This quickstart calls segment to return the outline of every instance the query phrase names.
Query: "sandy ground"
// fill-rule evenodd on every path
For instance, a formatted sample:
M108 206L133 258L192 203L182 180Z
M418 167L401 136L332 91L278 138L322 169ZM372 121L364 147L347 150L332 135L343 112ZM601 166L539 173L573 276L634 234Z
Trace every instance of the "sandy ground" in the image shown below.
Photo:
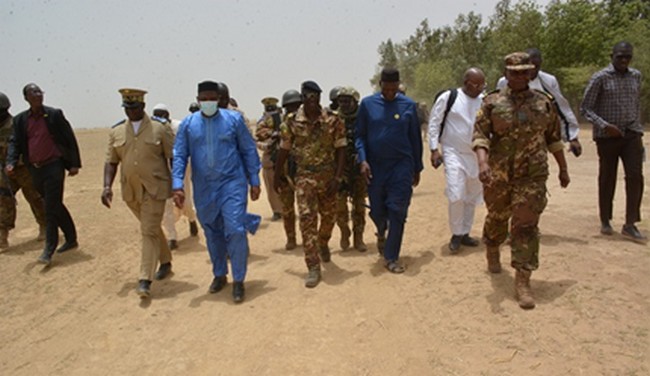
M240 305L232 304L230 283L220 294L207 294L212 275L203 237L190 238L186 220L179 221L180 249L174 253L172 278L152 284L153 300L141 301L135 292L140 250L138 223L117 195L111 211L100 205L103 160L107 130L78 130L84 165L79 176L67 179L65 200L78 226L80 249L56 256L49 269L35 262L44 245L34 240L38 230L23 198L19 197L18 227L10 233L10 247L0 253L0 375L125 375L146 374L283 375L650 375L650 249L617 235L607 237L599 234L596 194L597 159L587 130L583 134L585 152L581 158L568 157L572 182L568 189L560 189L555 165L549 182L550 202L541 220L541 266L531 279L538 306L530 312L520 309L513 297L513 270L508 266L500 276L487 274L483 246L451 256L446 248L449 238L443 173L427 166L412 202L402 254L408 269L404 275L388 274L378 261L372 227L368 225L365 233L369 252L340 251L338 229L329 243L333 250L332 262L324 266L323 281L316 289L306 289L302 283L306 272L301 249L285 251L281 222L270 222L271 211L264 197L249 208L265 218L257 235L252 236L246 301ZM623 179L621 175L615 205L614 229L619 230L624 218ZM645 189L642 231L649 233L649 189ZM473 235L480 236L486 209L478 208ZM506 266L510 252L504 252Z

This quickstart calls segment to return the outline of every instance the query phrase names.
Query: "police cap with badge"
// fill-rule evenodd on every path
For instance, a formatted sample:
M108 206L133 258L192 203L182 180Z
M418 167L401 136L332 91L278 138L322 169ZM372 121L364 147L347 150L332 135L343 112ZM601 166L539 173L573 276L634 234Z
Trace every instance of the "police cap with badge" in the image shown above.
M140 89L128 88L124 88L119 90L119 92L122 96L122 107L128 109L137 108L141 106L145 103L144 100L144 95L148 92Z

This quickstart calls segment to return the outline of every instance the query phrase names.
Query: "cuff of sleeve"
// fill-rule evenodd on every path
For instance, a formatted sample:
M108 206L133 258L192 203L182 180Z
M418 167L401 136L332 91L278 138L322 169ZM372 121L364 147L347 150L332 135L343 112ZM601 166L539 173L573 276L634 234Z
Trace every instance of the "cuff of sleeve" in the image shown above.
M258 175L254 175L250 177L250 182L248 183L252 186L260 186L260 180Z
M173 178L172 181L172 190L181 190L184 188L183 181L183 180L175 178Z
M551 143L553 144L548 145L548 149L550 153L555 153L555 152L563 150L563 146L562 142L558 141L556 142Z
M430 150L434 150L439 149L439 144L437 140L431 140L429 143Z
M488 140L481 139L477 139L472 142L472 150L474 150L478 148L484 148L484 149L489 151L490 149L490 145Z

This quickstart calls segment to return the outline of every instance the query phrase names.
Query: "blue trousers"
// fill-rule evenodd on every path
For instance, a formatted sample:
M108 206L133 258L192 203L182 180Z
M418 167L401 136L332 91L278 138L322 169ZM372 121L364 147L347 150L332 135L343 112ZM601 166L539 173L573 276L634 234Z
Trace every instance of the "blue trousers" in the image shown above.
M411 161L407 159L406 160L388 163L370 163L373 177L368 187L368 195L371 209L369 214L376 226L378 234L382 236L388 231L384 251L384 258L388 261L395 261L399 259L406 218L413 190L412 186L414 173Z
M213 276L218 277L228 275L227 258L230 257L233 280L237 282L243 282L245 278L247 270L247 262L249 251L245 223L246 214L240 215L232 215L233 211L228 209L228 203L225 203L214 222L208 223L201 223L206 237L208 251L210 256L213 267ZM242 212L236 210L237 213Z

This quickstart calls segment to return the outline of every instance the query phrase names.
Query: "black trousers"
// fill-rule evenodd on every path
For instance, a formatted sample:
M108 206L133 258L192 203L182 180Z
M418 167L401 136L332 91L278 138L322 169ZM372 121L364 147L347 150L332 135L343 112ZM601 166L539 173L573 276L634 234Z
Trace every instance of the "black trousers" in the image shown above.
M596 139L597 150L599 158L599 175L598 180L599 194L599 209L601 222L612 220L613 202L616 186L618 162L619 157L623 164L625 175L626 207L626 224L633 224L641 220L640 209L644 189L643 166L643 151L642 134L634 132L627 132L623 138L608 138Z
M63 161L60 159L37 168L30 164L30 172L32 176L34 186L43 198L45 211L46 223L46 237L45 250L54 251L58 244L58 230L60 227L65 237L65 241L69 243L77 241L77 235L75 225L69 212L63 203L63 198L65 171Z

